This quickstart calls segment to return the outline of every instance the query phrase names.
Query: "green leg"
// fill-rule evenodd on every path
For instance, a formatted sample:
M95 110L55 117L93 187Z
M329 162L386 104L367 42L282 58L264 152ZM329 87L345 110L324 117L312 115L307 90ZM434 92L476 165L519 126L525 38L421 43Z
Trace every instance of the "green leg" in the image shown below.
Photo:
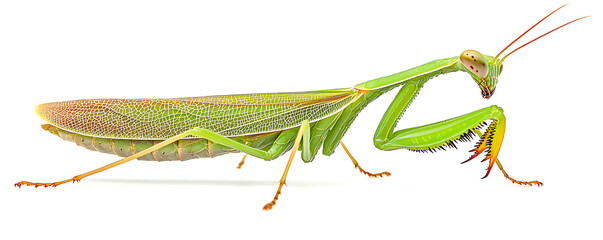
M245 145L244 143L238 142L225 136L219 134L206 129L200 128L196 128L189 131L191 136L192 135L199 137L208 139L208 140L240 151L253 156L266 160L271 160L276 158L288 150L293 143L297 133L300 131L299 128L290 129L282 131L274 142L270 149L266 151L260 149Z
M264 151L254 148L233 140L221 135L205 129L198 128L191 130L191 135L205 138L213 142L227 146L254 156L267 160L275 158L279 156L288 149L292 139L295 138L289 159L280 181L279 186L273 200L264 206L263 210L270 210L276 203L281 193L282 188L285 184L287 175L296 152L303 138L303 152L310 152L310 126L308 120L304 120L299 128L292 129L283 131L276 140L270 150Z
M288 149L290 143L293 143L293 147L290 156L283 174L280 180L279 186L273 200L264 206L263 210L270 210L276 203L281 193L282 188L285 184L287 175L296 152L303 138L303 152L309 152L310 148L310 126L308 120L304 120L299 128L292 129L283 131L275 141L272 147L268 151L264 151L254 148L233 140L221 135L205 129L198 128L191 130L191 135L205 138L213 142L224 145L263 159L268 160L273 159L279 156ZM296 139L292 142L293 136Z
M422 86L422 82L414 81L405 84L400 91L386 112L378 127L374 137L374 143L377 148L384 150L392 150L404 148L419 151L432 151L436 149L442 149L446 146L451 147L456 147L454 143L458 140L463 141L469 140L472 136L477 134L478 128L487 120L492 120L492 122L480 139L475 148L471 151L475 152L468 161L485 151L487 151L486 157L483 161L489 160L488 170L484 178L488 176L494 164L497 163L502 170L500 163L497 158L504 136L506 119L501 108L496 106L487 107L470 113L446 120L422 126L399 130L394 132L395 125L398 120L414 98ZM506 177L510 179L507 174L503 171ZM520 184L525 182L513 181Z
M400 130L395 132L378 147L383 150L393 150L403 148L420 151L424 151L438 149L448 146L455 147L454 142L461 139L469 138L482 123L487 120L493 120L493 121L474 149L475 153L472 158L478 155L484 151L489 150L485 160L490 160L488 171L485 177L487 177L494 164L500 148L503 139L505 128L505 118L502 113L502 109L496 106L491 106L458 117L435 123L417 127Z

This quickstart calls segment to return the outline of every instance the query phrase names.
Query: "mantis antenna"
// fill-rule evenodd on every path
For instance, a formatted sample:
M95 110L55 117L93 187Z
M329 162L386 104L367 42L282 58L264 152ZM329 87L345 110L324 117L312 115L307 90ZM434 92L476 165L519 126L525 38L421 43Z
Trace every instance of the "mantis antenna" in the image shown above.
M556 9L543 18L527 30L508 45L496 55L495 59L498 59L499 56L512 45L516 42L535 27L538 25L547 18L562 8L568 5L564 3L564 5ZM510 55L516 51L533 42L559 29L565 26L577 21L591 16L583 16L585 17L578 18L568 22L544 34L522 45L509 53L502 58L501 61L502 62Z

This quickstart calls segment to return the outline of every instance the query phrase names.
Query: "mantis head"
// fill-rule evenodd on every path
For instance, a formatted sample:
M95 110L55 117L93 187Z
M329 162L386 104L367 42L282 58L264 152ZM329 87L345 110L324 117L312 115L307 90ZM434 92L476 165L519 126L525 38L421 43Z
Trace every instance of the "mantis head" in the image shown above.
M459 59L464 68L465 71L469 73L474 80L478 85L480 87L482 96L487 99L491 97L495 90L498 78L502 70L502 61L496 58L488 56L483 55L477 51L473 50L467 50L462 52Z
M514 52L535 41L569 24L582 19L589 17L589 16L582 17L568 22L522 45L509 53L503 57L499 59L499 56L507 49L532 29L558 10L566 6L568 4L565 4L552 12L543 18L509 44L494 57L483 55L477 51L473 50L467 50L462 52L459 58L461 65L462 65L461 70L468 72L480 88L482 96L487 99L489 99L495 91L499 76L502 71L503 63L506 58Z

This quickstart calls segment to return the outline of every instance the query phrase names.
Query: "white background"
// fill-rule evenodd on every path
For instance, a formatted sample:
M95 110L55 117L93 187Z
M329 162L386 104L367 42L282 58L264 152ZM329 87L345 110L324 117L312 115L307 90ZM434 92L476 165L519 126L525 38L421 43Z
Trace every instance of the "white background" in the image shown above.
M180 162L132 162L57 189L14 188L12 184L20 180L59 181L115 161L119 157L89 151L43 131L33 109L39 103L88 98L162 98L247 93L300 91L347 87L375 78L391 74L437 59L455 56L469 48L493 56L527 28L564 2L556 1L401 1L360 3L321 1L282 3L278 1L221 1L217 3L190 1L72 1L13 1L0 4L0 59L2 148L0 238L5 239L119 239L128 238L161 239L243 239L393 238L430 239L449 237L469 239L511 239L545 238L602 239L601 146L600 90L603 86L600 72L602 15L597 1L574 1L521 40L525 42L569 20L586 15L594 16L554 33L508 57L494 97L482 100L478 86L464 73L446 74L428 82L397 128L421 125L453 117L494 104L503 107L508 121L505 139L499 156L507 171L516 179L544 181L544 188L511 185L495 167L488 178L481 180L487 165L476 160L462 165L474 143L461 144L458 150L432 154L419 154L404 150L386 152L373 148L372 134L395 92L389 93L365 108L343 139L364 168L373 172L388 170L394 175L385 179L370 179L358 173L340 148L330 158L320 155L309 165L296 158L289 173L288 184L273 211L260 210L273 197L286 162L286 156L270 162L249 158L242 170L234 169L243 154Z

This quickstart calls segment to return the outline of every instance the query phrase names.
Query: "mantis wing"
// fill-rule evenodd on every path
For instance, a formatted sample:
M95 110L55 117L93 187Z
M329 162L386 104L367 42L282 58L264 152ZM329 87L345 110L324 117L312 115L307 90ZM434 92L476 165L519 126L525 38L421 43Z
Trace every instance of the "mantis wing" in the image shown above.
M353 101L356 92L352 89L335 89L331 90L291 93L249 94L169 99L102 99L80 100L42 104L36 107L36 113L44 120L62 129L79 134L96 137L124 139L137 139L158 140L165 139L197 127L204 128L228 137L278 131L299 126L303 120L315 121L328 117L344 108Z

